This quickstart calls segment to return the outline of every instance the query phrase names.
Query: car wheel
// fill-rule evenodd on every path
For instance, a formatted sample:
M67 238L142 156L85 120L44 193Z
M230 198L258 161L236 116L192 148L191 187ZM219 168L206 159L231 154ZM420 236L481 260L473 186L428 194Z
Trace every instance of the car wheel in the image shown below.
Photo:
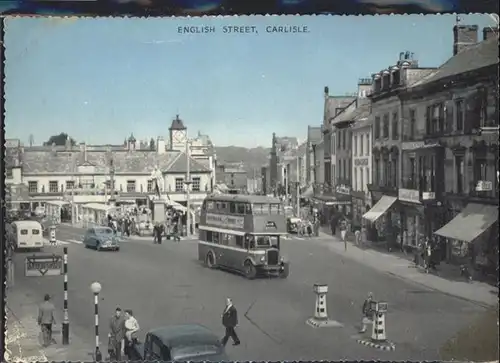
M205 263L208 268L214 269L216 266L215 258L214 254L210 251L211 252L208 252L205 259Z
M114 249L116 250L115 251L117 252L121 249L118 247Z
M257 272L255 267L250 261L246 261L244 265L244 269L245 277L250 280L252 280L256 278Z

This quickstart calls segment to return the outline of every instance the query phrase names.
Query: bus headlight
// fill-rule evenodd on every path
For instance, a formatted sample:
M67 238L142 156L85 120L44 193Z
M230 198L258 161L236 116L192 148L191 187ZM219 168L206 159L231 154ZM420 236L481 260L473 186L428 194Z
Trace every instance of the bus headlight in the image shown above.
M260 259L261 262L265 262L266 260L265 256L262 256Z
M284 262L284 257L280 257L280 262L284 263L282 262Z

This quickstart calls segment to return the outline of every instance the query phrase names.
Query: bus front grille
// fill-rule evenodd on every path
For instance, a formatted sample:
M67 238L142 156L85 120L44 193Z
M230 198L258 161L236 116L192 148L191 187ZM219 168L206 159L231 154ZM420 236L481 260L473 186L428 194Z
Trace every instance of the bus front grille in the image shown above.
M271 250L267 251L267 261L269 265L277 265L279 260L279 252L276 250Z

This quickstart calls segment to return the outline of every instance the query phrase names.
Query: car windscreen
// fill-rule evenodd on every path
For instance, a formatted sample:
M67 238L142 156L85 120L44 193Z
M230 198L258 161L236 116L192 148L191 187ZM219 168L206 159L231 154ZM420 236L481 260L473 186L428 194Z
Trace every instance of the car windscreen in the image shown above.
M173 348L172 347L170 351L171 355L171 359L174 361L191 360L197 357L204 357L208 356L217 355L221 353L221 348L217 346L213 345L198 345L196 346L182 346Z
M108 228L100 228L95 230L96 234L106 235L110 235L114 233L113 232L112 229Z

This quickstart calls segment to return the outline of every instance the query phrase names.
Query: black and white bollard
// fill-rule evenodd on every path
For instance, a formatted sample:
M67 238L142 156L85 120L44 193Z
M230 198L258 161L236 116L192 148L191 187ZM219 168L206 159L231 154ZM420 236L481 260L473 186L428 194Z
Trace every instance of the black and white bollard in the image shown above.
M387 340L385 322L385 316L387 312L388 308L388 302L378 302L372 301L373 319L371 339L363 339L357 340L360 344L381 350L388 351L395 350L395 344Z
M102 361L102 353L101 355L99 344L100 346L99 337L99 312L98 308L99 300L99 294L101 290L101 286L99 282L95 282L91 284L91 289L94 295L94 303L95 325L95 361L99 362Z
M63 307L64 311L64 316L62 326L62 345L69 345L69 326L68 303L68 248L64 246L63 251L63 260L64 294L64 303Z
M57 244L56 235L56 227L55 225L51 225L49 229L49 242L51 245L55 245Z
M336 321L328 319L327 305L326 302L327 301L328 285L324 284L313 284L313 290L316 296L315 304L315 308L313 317L307 320L307 324L311 326L316 328L323 327L342 327L343 325Z

